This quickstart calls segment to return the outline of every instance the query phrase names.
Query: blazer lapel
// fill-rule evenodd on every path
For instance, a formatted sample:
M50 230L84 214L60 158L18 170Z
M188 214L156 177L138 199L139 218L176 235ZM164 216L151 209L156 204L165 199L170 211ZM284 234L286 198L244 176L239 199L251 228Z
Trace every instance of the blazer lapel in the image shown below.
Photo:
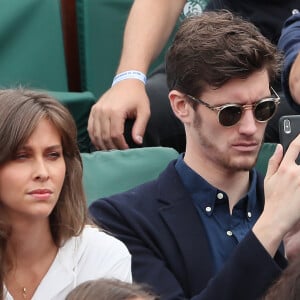
M160 209L160 215L164 220L177 243L181 253L182 258L186 267L187 282L189 282L189 290L193 293L197 292L206 286L213 273L212 257L206 232L200 218L195 208L189 195L184 188L173 165L170 165L168 169L161 176L161 184L160 189L161 197L159 201L164 204Z

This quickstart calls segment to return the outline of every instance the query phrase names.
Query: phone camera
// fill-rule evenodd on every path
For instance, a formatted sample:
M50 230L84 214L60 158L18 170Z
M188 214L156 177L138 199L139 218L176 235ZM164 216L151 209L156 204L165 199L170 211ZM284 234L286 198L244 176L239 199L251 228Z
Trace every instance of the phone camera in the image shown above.
M283 127L284 131L286 134L290 134L291 132L291 124L289 119L285 119L283 123Z

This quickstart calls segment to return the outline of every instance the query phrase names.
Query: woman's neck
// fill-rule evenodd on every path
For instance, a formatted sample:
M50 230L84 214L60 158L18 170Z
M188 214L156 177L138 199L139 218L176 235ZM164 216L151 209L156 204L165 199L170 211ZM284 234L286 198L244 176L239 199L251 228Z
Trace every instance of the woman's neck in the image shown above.
M38 260L43 254L48 252L52 248L56 247L51 234L50 225L47 219L46 221L36 222L32 221L27 223L23 221L24 222L15 222L12 228L10 237L8 241L8 256L11 252L15 256L18 261L30 264L36 259Z
M14 224L11 235L8 241L7 250L7 257L9 257L10 263L8 271L4 279L6 287L14 299L31 299L35 291L46 274L54 260L56 256L58 249L53 240L50 229L49 224L44 223L39 226L40 227L34 226L21 227L20 224Z

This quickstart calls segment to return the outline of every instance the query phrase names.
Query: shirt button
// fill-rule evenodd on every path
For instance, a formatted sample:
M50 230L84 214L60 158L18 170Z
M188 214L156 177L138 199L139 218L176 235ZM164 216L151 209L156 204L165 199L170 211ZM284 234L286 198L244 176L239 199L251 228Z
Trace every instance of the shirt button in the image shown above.
M206 212L211 212L212 208L208 206L208 207L205 208Z
M233 235L232 231L229 230L225 233L229 236L232 236Z
M247 213L248 218L251 218L252 217L252 213L250 212Z
M224 195L222 193L218 193L217 196L218 199L223 199Z

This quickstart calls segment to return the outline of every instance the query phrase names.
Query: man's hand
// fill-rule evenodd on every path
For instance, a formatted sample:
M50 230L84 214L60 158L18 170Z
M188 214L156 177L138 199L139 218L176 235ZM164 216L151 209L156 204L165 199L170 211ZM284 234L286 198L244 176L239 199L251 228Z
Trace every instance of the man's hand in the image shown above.
M134 79L126 79L116 84L105 93L92 108L90 114L88 122L88 132L92 142L98 150L123 149L127 149L128 145L124 136L124 127L126 119L135 119L132 131L132 137L135 143L142 144L144 134L150 115L150 107L144 84L138 80Z
M285 235L284 240L285 252L286 256L289 261L289 262L293 260L298 257L299 257L300 249L300 222L299 222Z
M300 167L295 161L300 151L300 134L290 145L286 153L283 158L283 150L281 145L278 145L274 154L270 159L264 184L265 192L265 205L263 213L256 223L253 228L254 233L271 256L273 256L278 248L280 243L286 234L295 228L296 224L300 222Z

